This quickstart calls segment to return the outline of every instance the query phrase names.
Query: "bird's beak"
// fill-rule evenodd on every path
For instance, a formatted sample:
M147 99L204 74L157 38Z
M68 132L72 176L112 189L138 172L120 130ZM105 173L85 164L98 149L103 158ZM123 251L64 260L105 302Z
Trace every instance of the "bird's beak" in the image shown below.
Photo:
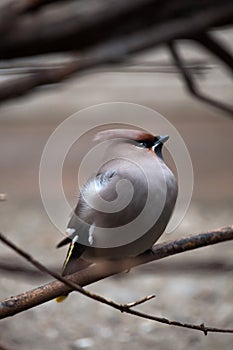
M161 136L157 136L158 139L153 146L154 149L160 145L164 144L169 138L169 137L168 135L165 135Z

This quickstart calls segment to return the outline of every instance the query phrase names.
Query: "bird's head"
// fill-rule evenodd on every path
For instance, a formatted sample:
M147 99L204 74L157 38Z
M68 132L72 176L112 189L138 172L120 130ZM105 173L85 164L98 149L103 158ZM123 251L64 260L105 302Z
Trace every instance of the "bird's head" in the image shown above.
M158 157L162 158L162 148L164 143L169 139L169 135L159 136L155 136L142 130L126 129L111 129L107 130L101 131L97 133L94 139L96 141L101 141L115 139L124 139L132 144L132 143L137 147L147 149L154 152Z

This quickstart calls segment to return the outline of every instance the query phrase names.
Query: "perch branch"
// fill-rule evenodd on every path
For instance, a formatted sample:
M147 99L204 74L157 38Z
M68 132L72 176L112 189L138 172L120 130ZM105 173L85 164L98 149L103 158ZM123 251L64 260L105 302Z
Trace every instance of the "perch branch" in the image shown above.
M0 305L0 318L11 316L61 295L67 294L73 290L76 290L87 296L110 306L123 312L155 321L166 324L203 331L206 336L208 332L214 332L233 333L233 329L223 329L203 326L205 324L197 325L184 323L150 315L132 309L131 307L153 298L149 296L130 304L118 304L111 300L106 299L101 296L88 292L81 287L123 271L132 267L186 251L233 239L233 226L231 226L209 232L193 235L174 241L155 245L152 250L153 254L150 252L144 254L139 257L125 260L116 264L112 262L107 263L100 263L64 278L46 268L28 254L17 247L0 233L0 240L10 247L36 267L45 272L58 279L58 281L53 281L48 284L17 296L2 301Z

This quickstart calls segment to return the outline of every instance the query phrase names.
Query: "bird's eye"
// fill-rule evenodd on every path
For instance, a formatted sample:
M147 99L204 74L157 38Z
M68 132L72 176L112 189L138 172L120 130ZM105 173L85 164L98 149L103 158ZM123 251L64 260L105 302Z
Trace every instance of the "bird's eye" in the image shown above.
M147 146L145 142L138 142L137 145L137 147L142 148L146 148Z

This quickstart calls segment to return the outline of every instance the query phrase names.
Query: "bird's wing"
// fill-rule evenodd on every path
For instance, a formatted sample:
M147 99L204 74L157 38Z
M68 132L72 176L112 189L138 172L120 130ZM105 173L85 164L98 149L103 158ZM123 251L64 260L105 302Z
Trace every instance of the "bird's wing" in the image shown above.
M64 239L57 244L56 248L59 248L70 243L71 243L72 239L69 237L65 237Z
M114 179L118 178L117 177L117 171L113 169L111 169L99 173L94 177L89 180L84 186L82 191L82 195L80 199L80 204L81 202L85 208L86 201L90 203L92 202L91 197L99 196L100 195L102 196L105 192L108 193L110 198L114 196L112 188L113 185L114 187ZM84 209L80 207L81 211Z
M73 214L68 225L67 232L68 236L61 241L57 246L57 247L61 247L69 243L70 243L66 258L64 264L63 263L62 274L63 276L76 272L83 268L80 264L80 257L84 251L86 247L86 246L77 241L79 236L78 237L79 228L80 224L76 215L74 214Z
M81 245L76 242L72 242L69 247L65 261L63 265L62 272L62 276L70 275L71 274L81 270L89 266L91 264L83 260L78 258L82 255L82 254L86 247ZM56 298L56 301L59 303L65 300L69 293L68 294L62 295Z
M95 196L99 193L106 190L109 185L111 180L117 173L113 170L109 170L104 172L103 172L92 178L85 184L81 192L78 204L68 224L66 232L68 236L58 243L57 248L61 247L69 243L70 244L65 261L63 267L62 271L62 275L67 275L79 270L79 259L86 247L92 244L92 233L94 225L93 210L86 201L92 196Z
M79 257L81 256L85 249L85 246L80 244L76 242L72 242L69 247L65 261L63 265L62 272L62 276L65 276L71 274L80 270L80 265L78 261Z

